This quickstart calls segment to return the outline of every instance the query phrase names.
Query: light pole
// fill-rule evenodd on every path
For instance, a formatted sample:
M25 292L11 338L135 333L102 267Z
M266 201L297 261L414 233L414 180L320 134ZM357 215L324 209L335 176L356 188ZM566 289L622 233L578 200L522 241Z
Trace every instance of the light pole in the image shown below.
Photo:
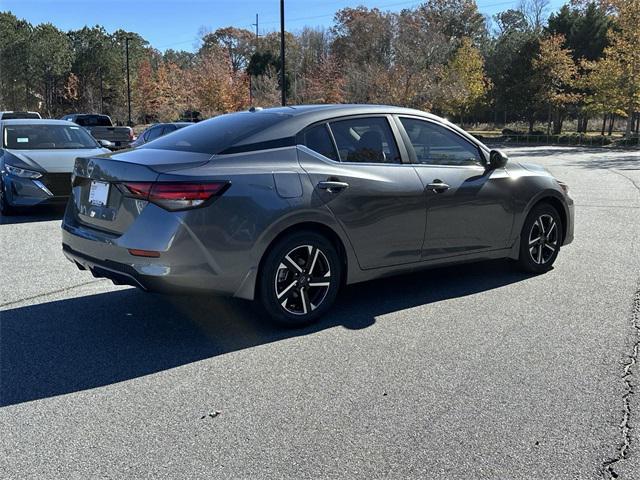
M281 85L282 101L281 99L282 106L286 106L286 96L285 73L285 27L284 4L284 0L280 0L280 25L281 29L280 36L280 44L281 70L280 75Z
M127 91L128 113L128 126L132 127L131 112L131 98L130 79L129 56L129 37L125 38L126 62L126 69Z

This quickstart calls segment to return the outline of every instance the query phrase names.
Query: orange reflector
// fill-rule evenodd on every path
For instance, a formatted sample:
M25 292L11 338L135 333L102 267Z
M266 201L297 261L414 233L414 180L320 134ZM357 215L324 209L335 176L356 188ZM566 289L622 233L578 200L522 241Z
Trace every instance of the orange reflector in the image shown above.
M135 256L146 257L150 257L155 258L160 257L160 253L161 252L136 249L128 249L128 251L131 255Z

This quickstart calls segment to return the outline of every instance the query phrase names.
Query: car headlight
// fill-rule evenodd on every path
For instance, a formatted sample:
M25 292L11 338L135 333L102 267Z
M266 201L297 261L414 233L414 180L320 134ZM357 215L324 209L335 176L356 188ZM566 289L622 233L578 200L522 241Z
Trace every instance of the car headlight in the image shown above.
M5 167L8 173L15 176L23 178L36 179L42 177L42 173L35 171L13 166L5 163Z

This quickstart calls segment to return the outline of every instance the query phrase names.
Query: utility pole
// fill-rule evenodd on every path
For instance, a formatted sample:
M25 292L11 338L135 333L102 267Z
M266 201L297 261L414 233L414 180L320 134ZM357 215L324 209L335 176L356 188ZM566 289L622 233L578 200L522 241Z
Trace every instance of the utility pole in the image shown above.
M285 23L284 4L284 0L280 0L280 28L281 26L280 43L281 71L280 78L281 82L282 106L286 106L286 95L285 72Z
M259 37L259 16L257 12L256 15L256 20L254 24L251 25L256 27L255 33L256 39Z
M248 75L249 85L249 101L250 105L253 105L252 81L252 75L250 74ZM257 41L257 40L259 36L259 17L257 12L256 15L256 20L254 24L256 28L255 34L256 42L256 49L258 48Z
M132 127L131 112L131 99L130 78L129 55L129 37L125 38L126 62L126 70L127 90L128 112L128 126Z
M99 70L100 72L100 102L101 108L100 113L104 115L104 104L103 85L103 70L101 66Z

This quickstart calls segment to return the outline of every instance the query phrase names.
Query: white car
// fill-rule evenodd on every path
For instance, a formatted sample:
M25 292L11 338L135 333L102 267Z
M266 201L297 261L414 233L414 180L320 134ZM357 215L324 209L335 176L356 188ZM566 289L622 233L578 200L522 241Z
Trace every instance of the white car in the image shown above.
M71 176L76 158L98 155L109 152L83 128L71 122L58 120L19 119L17 120L0 120L1 143L0 148L0 211L4 216L14 213L17 207L30 207L46 204L64 204L71 194Z
M19 119L41 119L40 113L33 111L2 111L0 114L0 120Z

